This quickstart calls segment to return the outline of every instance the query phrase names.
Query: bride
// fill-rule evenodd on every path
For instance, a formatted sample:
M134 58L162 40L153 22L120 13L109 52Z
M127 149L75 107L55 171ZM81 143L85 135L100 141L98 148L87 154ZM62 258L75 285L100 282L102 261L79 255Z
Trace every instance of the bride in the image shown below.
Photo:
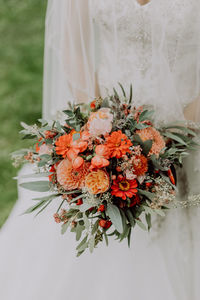
M113 91L119 81L127 90L131 83L133 84L133 97L135 105L152 104L156 110L156 122L171 122L188 119L200 122L200 101L198 97L200 92L200 1L194 0L49 0L46 21L44 77L43 117L48 120L59 116L58 111L65 109L68 101L86 102L101 94L102 98ZM19 216L31 203L31 199L37 195L19 188L19 200L0 234L0 294L2 300L55 300L59 299L108 300L134 300L198 300L200 296L199 280L200 260L199 256L200 240L198 221L200 214L198 207L182 208L171 210L165 219L155 220L154 231L148 233L135 229L130 250L125 243L111 242L108 248L102 244L92 255L87 253L78 258L74 255L75 242L73 234L60 235L60 227L55 224L52 217L55 211L56 203L36 218L29 215ZM191 199L200 199L200 157L197 152L184 162L184 168L179 175L179 199L188 201L189 206ZM30 173L30 166L25 166L19 174Z

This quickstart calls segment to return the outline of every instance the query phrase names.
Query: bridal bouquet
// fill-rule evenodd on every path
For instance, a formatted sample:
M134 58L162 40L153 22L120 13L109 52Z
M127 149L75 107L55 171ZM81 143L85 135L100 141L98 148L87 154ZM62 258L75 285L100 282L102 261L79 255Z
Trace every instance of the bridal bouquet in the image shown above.
M104 238L107 245L109 238L113 236L120 241L127 239L130 246L131 232L136 225L148 231L151 227L151 217L155 214L164 216L166 210L170 208L170 204L175 203L176 189L176 167L182 166L182 159L188 155L188 150L193 149L198 145L194 142L195 132L185 126L164 126L156 128L153 121L154 112L148 107L134 107L132 103L132 88L128 98L121 84L123 96L119 96L115 89L113 94L105 99L99 98L88 104L69 105L69 109L64 111L66 121L62 122L57 121L50 123L40 119L36 125L28 126L22 122L24 139L36 139L34 149L25 149L14 154L15 162L28 161L35 164L35 173L29 176L34 178L41 177L37 180L22 183L21 187L34 191L45 192L44 197L32 199L37 203L25 212L28 213L36 211L41 212L55 199L58 204L58 208L54 215L55 222L62 224L62 233L66 232L69 227L76 235L76 239L79 243L76 249L79 257L88 247L91 252Z

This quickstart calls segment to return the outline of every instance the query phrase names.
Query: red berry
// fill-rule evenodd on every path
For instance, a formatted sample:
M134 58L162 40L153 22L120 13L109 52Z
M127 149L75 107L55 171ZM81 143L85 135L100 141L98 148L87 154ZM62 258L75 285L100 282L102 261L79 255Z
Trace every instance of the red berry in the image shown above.
M100 212L98 211L102 212L105 211L105 207L102 203L102 205L100 205L97 211Z
M103 228L108 229L112 224L112 222L111 221L107 221L107 220L102 219L99 221L99 225Z
M76 205L82 205L83 203L82 199L78 199Z

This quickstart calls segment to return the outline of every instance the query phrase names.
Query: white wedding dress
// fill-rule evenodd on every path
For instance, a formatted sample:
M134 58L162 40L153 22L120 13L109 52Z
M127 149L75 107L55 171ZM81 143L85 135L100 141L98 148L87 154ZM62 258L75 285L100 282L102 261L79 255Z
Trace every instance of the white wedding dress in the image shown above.
M95 81L102 96L112 92L112 88L120 81L127 91L131 82L133 84L133 98L136 105L149 104L155 106L157 122L183 120L183 109L199 95L200 87L199 73L200 57L200 28L199 24L200 4L199 0L154 0L141 7L136 0L49 0L46 26L44 82L44 117L49 118L56 115L56 111L66 108L67 100L71 99L75 101L76 97L84 101L95 96ZM124 242L120 244L112 239L108 248L103 243L92 254L86 253L79 258L75 257L76 242L73 233L60 234L60 226L54 223L53 215L58 205L56 201L43 213L36 218L31 215L19 215L32 204L31 199L39 195L19 188L19 198L9 218L0 233L0 300L55 300L60 299L81 300L123 300L200 300L199 278L200 274L200 236L199 229L200 211L197 207L171 210L164 220L155 220L155 229L150 233L144 232L139 228L135 228L130 250ZM185 173L181 172L180 197L185 200L200 194L200 160L197 153L185 162ZM31 166L24 166L19 175L31 173ZM198 115L199 104L194 111Z

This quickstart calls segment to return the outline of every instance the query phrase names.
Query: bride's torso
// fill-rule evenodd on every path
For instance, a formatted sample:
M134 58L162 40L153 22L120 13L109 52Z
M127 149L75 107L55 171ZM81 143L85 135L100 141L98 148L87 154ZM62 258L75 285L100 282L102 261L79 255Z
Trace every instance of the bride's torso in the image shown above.
M197 25L199 5L196 0L152 0L147 4L142 6L135 0L128 0L124 1L118 0L92 0L91 5L92 15L95 29L96 41L96 66L98 81L101 93L104 95L120 82L127 88L132 82L134 89L134 97L135 103L141 104L146 103L152 103L156 97L160 96L155 92L162 79L163 89L172 89L172 84L174 89L173 95L168 94L170 98L177 97L183 107L197 96L196 74L197 54ZM166 83L163 82L166 75Z

